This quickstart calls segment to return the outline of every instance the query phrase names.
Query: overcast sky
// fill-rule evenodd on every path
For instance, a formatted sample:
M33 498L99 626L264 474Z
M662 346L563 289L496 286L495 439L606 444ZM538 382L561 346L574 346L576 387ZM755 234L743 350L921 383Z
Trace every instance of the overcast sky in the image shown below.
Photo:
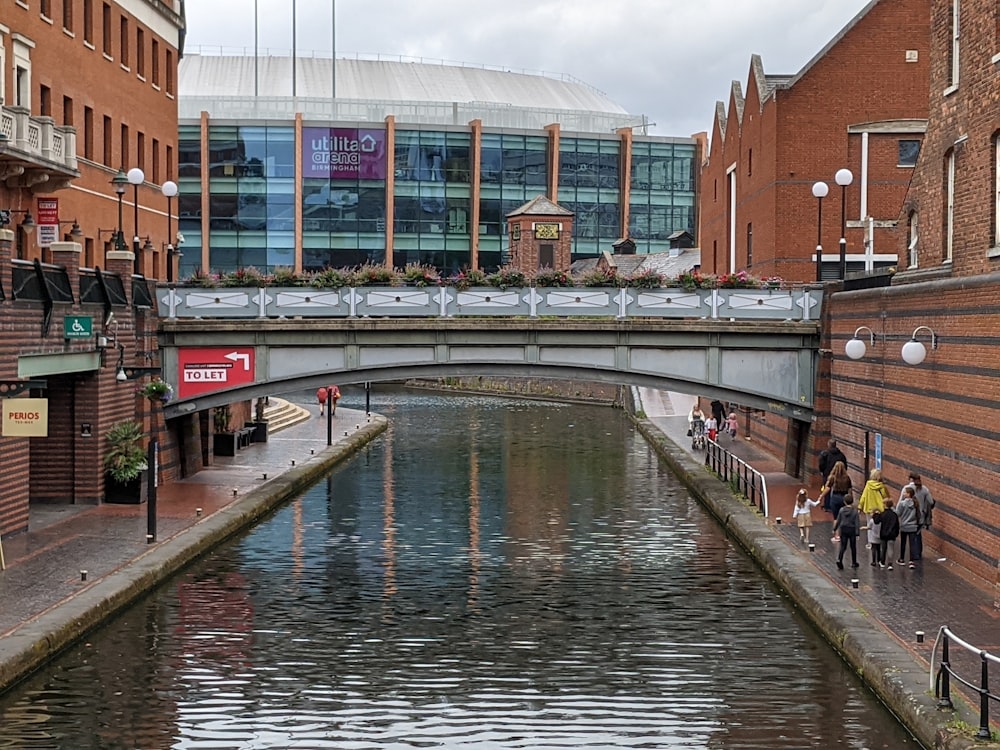
M716 100L728 101L731 80L739 80L745 91L751 53L761 54L767 74L796 73L867 4L868 0L535 0L336 0L336 56L377 53L473 63L524 71L547 71L568 74L599 89L632 114L647 114L656 134L682 136L711 129ZM251 55L254 48L254 6L259 10L259 48L287 52L292 48L291 0L187 0L188 50L200 45L244 49ZM299 55L332 50L331 0L296 0L298 33L296 45Z

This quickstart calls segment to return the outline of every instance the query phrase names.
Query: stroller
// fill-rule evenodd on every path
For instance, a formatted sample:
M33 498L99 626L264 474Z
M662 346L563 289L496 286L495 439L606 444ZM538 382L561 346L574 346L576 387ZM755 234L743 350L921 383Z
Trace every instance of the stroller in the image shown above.
M692 443L691 445L692 449L701 450L706 449L706 437L704 424L704 420L698 419L692 421L691 428Z

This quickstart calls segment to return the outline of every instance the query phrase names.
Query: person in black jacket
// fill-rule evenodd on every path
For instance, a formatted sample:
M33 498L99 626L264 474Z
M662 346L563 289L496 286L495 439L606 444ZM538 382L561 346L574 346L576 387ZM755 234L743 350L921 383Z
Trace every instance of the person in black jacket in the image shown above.
M884 510L881 515L880 534L883 544L883 559L887 561L888 569L893 570L892 562L895 558L895 540L899 537L900 527L898 516L893 509L893 501L887 498L884 502Z
M829 475L834 465L839 461L844 463L845 467L849 466L846 456L838 447L836 440L830 439L826 450L821 451L819 458L819 470L821 477L825 480Z

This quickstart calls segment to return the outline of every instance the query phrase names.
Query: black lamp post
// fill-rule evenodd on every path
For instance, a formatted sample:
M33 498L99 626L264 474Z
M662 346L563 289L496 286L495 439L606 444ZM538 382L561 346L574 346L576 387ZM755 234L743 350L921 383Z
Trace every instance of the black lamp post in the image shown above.
M846 253L846 187L850 185L853 181L853 174L849 169L843 168L837 171L835 177L836 183L841 186L842 193L841 210L840 264L839 275L841 280L846 279L846 270L847 266Z
M138 187L144 182L145 178L144 171L136 166L128 171L127 176L128 182L133 185L134 195L133 201L134 207L134 225L133 248L135 257L134 262L135 264L134 273L141 273L140 252L139 220L138 197Z
M817 228L816 261L816 281L821 283L822 279L822 199L827 196L829 189L828 184L822 181L816 181L812 187L812 193L817 199L817 207L818 211Z
M166 247L167 259L166 281L171 282L174 280L173 259L175 253L174 240L172 233L172 199L178 194L178 187L176 183L168 180L163 183L161 187L161 192L167 199L167 243Z
M115 191L118 199L118 219L117 230L115 236L115 251L126 251L123 234L123 196L125 192L125 187L128 183L128 178L123 169L120 169L111 182L114 186Z

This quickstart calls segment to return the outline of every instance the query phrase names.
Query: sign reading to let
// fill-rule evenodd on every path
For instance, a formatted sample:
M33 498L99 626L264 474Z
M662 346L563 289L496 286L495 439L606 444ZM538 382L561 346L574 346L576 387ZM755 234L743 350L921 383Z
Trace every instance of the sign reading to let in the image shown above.
M50 247L53 242L57 241L59 226L58 198L38 198L37 203L37 213L38 239L40 247Z
M2 419L2 428L0 434L4 437L48 437L48 399L42 398L13 398L3 400Z
M68 339L81 338L90 338L93 334L93 321L92 316L64 316L64 338Z
M230 348L178 348L178 366L180 374L180 382L178 386L178 398L184 399L212 392L255 383L255 350L251 347L234 347Z

